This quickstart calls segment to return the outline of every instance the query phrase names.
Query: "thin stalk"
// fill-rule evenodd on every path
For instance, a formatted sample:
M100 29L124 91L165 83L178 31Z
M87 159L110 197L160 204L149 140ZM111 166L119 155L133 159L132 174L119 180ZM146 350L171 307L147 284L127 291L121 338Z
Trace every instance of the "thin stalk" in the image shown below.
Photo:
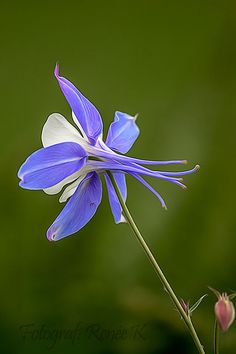
M176 308L180 314L184 321L191 335L197 349L200 354L205 354L205 352L194 327L191 321L190 316L186 313L177 297L174 292L157 262L154 256L142 236L131 215L124 201L118 186L111 172L107 171L108 174L111 180L117 195L119 201L122 207L123 213L126 219L134 233L134 234L142 247L147 257L152 265L162 284L164 288L167 292L172 300Z
M214 354L219 354L219 326L217 322L217 320L215 320L214 331Z

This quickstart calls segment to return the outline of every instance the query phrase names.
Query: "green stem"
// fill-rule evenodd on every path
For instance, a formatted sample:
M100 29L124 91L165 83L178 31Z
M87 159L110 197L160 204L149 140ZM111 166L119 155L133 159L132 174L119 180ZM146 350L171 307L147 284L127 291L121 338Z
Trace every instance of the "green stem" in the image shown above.
M117 196L122 207L124 216L132 229L137 239L141 245L146 255L153 267L165 289L169 295L178 311L183 319L191 335L197 349L200 354L205 354L205 352L192 323L189 315L186 313L165 276L157 262L149 248L142 236L131 215L124 201L118 186L115 179L110 171L107 171L109 176L115 189Z
M215 320L214 331L214 354L219 354L219 326L217 322L217 320Z

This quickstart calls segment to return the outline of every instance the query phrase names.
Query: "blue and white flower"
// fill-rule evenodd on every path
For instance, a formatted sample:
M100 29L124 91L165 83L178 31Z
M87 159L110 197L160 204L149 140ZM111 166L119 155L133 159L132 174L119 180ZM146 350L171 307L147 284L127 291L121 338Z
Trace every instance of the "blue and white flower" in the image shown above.
M185 188L181 176L192 173L198 169L198 165L190 170L179 172L168 172L151 170L141 165L152 165L185 164L186 160L158 161L142 160L122 155L129 151L139 134L139 129L136 124L136 117L120 112L115 112L115 117L109 128L105 143L102 137L103 124L99 112L88 99L84 97L76 87L64 77L59 76L59 69L58 64L55 69L55 75L62 91L71 108L73 120L77 128L72 125L59 113L51 114L43 127L42 138L43 147L30 155L22 165L18 173L21 188L36 190L42 189L48 194L57 194L64 188L59 202L67 202L64 208L47 231L48 240L59 240L78 231L89 222L95 213L101 201L102 191L101 176L105 177L111 209L116 223L125 221L121 206L112 183L107 171L112 173L125 201L127 194L126 182L125 178L127 174L132 176L148 188L161 202L162 207L166 208L165 202L159 194L146 182L142 176L149 176L168 181Z

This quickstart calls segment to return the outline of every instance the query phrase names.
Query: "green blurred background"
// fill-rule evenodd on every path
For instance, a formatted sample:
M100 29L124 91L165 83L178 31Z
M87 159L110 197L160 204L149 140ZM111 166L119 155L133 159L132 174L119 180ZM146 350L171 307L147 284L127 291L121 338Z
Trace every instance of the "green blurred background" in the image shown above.
M0 263L1 267L0 336L1 353L83 353L87 354L196 353L188 333L127 225L115 225L110 211L106 193L95 217L81 232L58 243L49 243L45 237L45 232L61 209L57 196L47 196L42 192L25 191L18 187L17 170L26 157L41 146L40 136L42 127L48 115L53 112L60 112L70 119L70 110L53 76L54 64L59 61L62 74L72 80L98 108L103 118L106 132L116 109L132 114L140 113L138 120L141 134L129 155L152 159L187 159L190 167L199 162L202 168L198 173L187 177L188 192L184 192L174 185L152 181L154 186L164 197L168 206L168 212L163 211L154 196L132 178L128 178L128 205L145 237L180 297L192 303L208 291L208 284L222 291L235 290L235 254L236 236L235 203L236 197L235 186L236 44L236 1L69 1L13 1L1 4L0 22L1 52L0 56L1 84L1 218L1 231ZM212 341L214 296L210 295L194 314L193 319L208 353L212 351ZM234 354L236 345L236 324L222 337L222 353Z

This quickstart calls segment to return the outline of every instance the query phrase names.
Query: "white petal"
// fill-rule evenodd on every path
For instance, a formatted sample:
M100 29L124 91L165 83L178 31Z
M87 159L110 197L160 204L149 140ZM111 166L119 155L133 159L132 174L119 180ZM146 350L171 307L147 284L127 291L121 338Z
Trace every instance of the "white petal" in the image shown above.
M121 219L120 219L119 223L127 223L127 221L123 215L121 215Z
M66 202L68 198L69 198L73 195L77 188L80 182L84 179L85 175L86 174L83 174L75 181L66 188L62 194L59 200L60 203Z
M77 129L72 126L61 114L57 113L52 113L48 118L43 128L42 133L42 142L44 147L50 146L56 144L64 142L75 142L79 143L82 147L84 147L85 141Z
M69 183L74 181L74 180L78 178L81 173L82 172L78 171L76 172L70 176L69 176L60 182L53 186L43 190L46 194L53 195L59 193L65 185Z

